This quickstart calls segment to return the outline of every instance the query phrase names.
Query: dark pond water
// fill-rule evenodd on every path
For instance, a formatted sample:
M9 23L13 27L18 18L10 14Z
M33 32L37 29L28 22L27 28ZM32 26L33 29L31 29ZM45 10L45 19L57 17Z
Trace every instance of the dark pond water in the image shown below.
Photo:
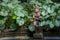
M48 37L44 37L45 40L60 40L60 37L50 37L46 36Z

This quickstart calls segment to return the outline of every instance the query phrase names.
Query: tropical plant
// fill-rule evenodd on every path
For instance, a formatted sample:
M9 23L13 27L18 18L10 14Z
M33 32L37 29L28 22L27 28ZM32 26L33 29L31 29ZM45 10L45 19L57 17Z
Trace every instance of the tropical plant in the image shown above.
M0 2L0 31L2 31L7 28L8 29L13 31L20 27L28 27L30 31L34 31L35 28L34 27L32 24L33 22L32 23L33 19L34 7L36 4L38 5L42 15L42 19L43 20L39 21L39 26L43 26L41 27L46 26L47 26L47 29L56 27L60 27L60 3L55 3L50 0L49 1L47 0L31 0L28 2L23 2L20 0L21 1L17 0L2 0L2 2Z
M40 8L41 13L42 15L42 19L40 23L39 21L39 26L47 26L47 30L48 29L56 27L60 27L60 12L59 14L60 10L60 3L55 3L50 0L49 1L47 0L41 0L40 2L36 0L33 1L33 0L29 3L32 5L33 5L37 4Z

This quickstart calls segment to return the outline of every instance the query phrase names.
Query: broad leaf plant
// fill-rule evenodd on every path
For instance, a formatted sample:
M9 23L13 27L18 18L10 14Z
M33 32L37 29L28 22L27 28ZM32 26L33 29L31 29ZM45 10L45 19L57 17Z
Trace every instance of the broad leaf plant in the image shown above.
M17 28L24 27L28 28L30 31L34 31L35 28L34 27L32 23L33 23L33 19L34 7L36 4L38 5L41 12L42 18L41 22L40 20L39 23L40 28L42 26L43 27L47 27L47 29L53 28L56 27L60 27L60 3L55 3L50 0L49 1L47 0L31 0L28 2L23 2L20 0L3 0L1 1L0 2L0 31L2 31L7 28L8 29L12 31L16 30Z

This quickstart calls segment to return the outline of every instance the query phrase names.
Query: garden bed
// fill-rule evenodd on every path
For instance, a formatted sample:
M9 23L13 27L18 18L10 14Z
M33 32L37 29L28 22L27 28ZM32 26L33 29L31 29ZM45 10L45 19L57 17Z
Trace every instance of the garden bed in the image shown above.
M60 14L59 16L60 12L60 2L59 4L58 0L55 2L55 0L53 0L53 3L52 0L47 1L49 0L29 0L27 3L27 0L6 0L8 1L4 0L1 0L0 3L0 38L9 37L7 38L12 37L12 38L10 39L14 40L16 36L22 36L27 37L25 36L32 38L29 40L43 40L43 37L44 39L47 38L45 39L49 38L53 37L51 38L56 38L60 36ZM41 32L44 30L42 30L43 28L40 27L44 27L45 30L43 31L45 32ZM14 39L11 39L13 38L14 36ZM17 38L15 39L17 40ZM42 34L39 34L40 33ZM44 33L44 36L43 35ZM22 38L23 40L23 37Z

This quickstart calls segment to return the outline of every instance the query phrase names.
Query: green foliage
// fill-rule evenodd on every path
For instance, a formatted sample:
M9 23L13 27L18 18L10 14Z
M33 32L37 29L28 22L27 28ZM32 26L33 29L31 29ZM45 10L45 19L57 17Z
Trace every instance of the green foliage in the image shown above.
M24 24L25 22L25 20L19 17L17 17L17 22L19 25L20 26Z
M42 21L41 22L39 22L39 26L48 26L48 28L60 27L60 3L55 3L50 0L48 1L48 0L41 0L39 1L39 0L31 0L28 3L27 2L24 2L22 3L21 1L18 1L18 0L3 0L2 2L0 2L0 30L4 30L6 28L10 29L10 30L16 30L17 29L17 26L16 25L18 24L18 26L23 27L23 26L26 26L26 27L28 26L28 27L30 31L34 31L35 30L34 26L30 24L31 22L30 22L33 18L32 16L34 12L34 6L36 4L39 6L39 9L40 9L42 16ZM6 26L6 23L7 23L7 26ZM7 23L8 20L8 23ZM8 27L7 27L8 26Z
M15 24L11 24L9 29L12 31L14 31L19 27Z
M19 2L21 1L15 0L2 0L4 1L0 3L0 10L1 8L0 12L0 16L4 17L5 18L6 18L6 20L4 19L0 20L0 25L7 25L5 27L13 31L13 30L17 29L17 26L15 25L16 23L20 26L22 26L25 22L24 17L26 17L28 13L24 10L24 5L23 7L22 3ZM21 19L21 17L22 17L22 18ZM15 22L15 20L16 20L16 21ZM14 25L14 23L15 23L15 24ZM1 27L0 26L0 28L1 28Z
M43 21L39 22L39 26L47 26L47 28L49 28L60 27L60 3L55 3L50 0L49 1L47 0L41 0L40 2L36 0L33 0L29 3L34 6L36 3L39 7L42 15L42 20Z
M39 24L41 25L39 26L45 26L49 25L48 28L50 28L59 27L60 25L60 18L59 20L60 16L59 18L60 14L59 12L60 8L60 4L58 3L53 3L51 0L47 1L47 0L41 3L43 5L39 5L42 12L42 20Z
M32 25L34 24L30 24L28 28L30 31L34 31L35 29L36 28Z

